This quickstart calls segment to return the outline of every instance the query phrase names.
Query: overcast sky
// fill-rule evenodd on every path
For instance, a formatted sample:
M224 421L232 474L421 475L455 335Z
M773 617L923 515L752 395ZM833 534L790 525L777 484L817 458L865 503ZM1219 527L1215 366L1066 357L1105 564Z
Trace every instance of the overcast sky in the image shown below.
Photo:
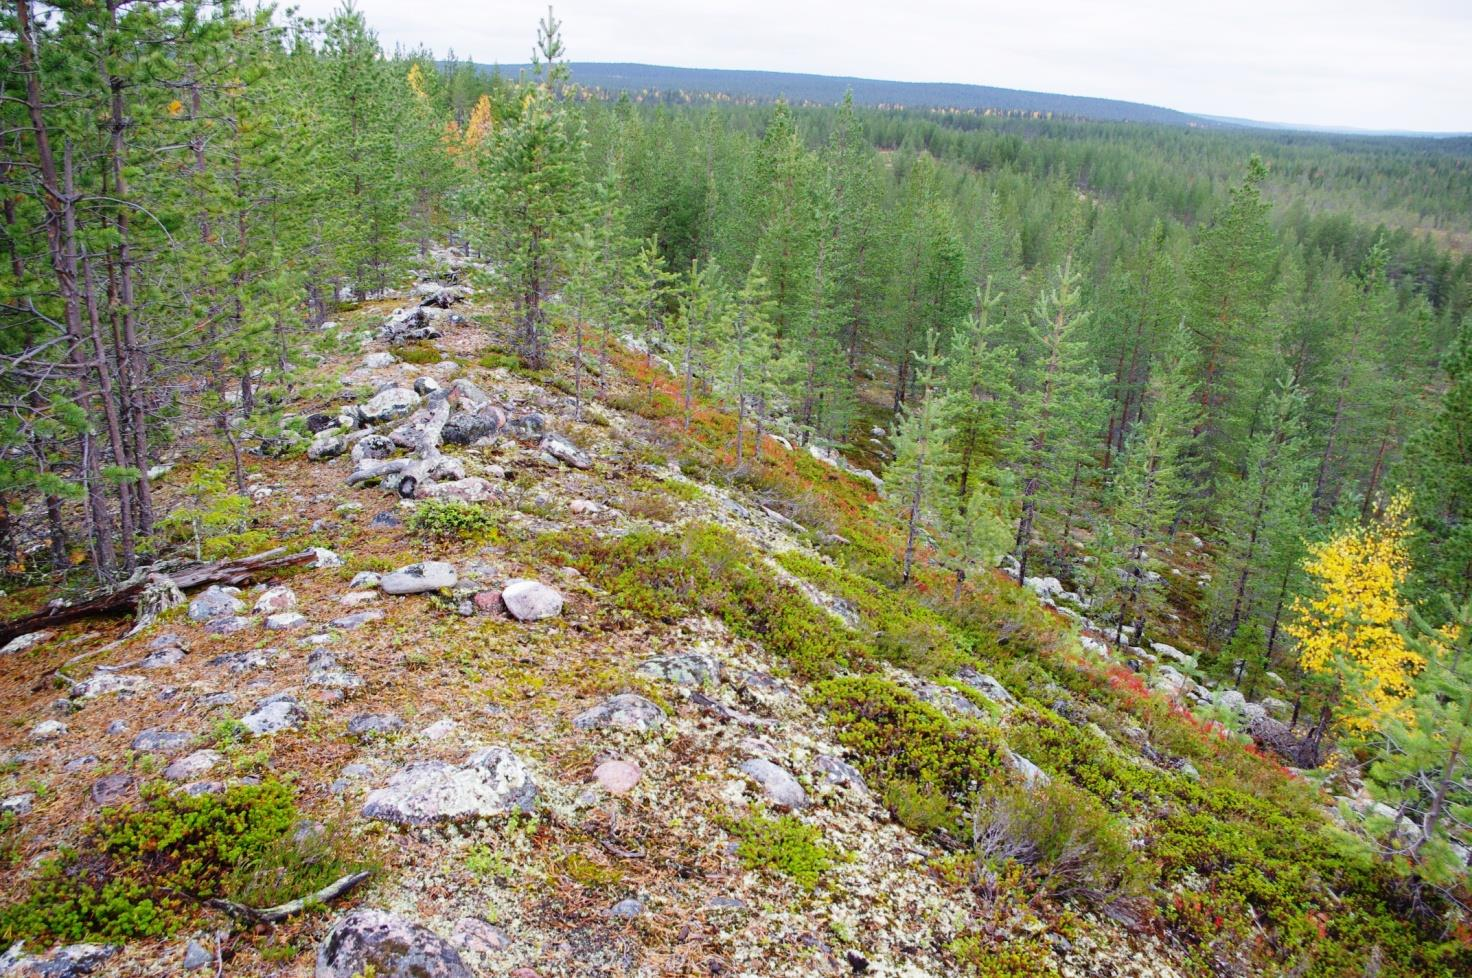
M910 81L961 82L1144 102L1192 112L1307 124L1429 131L1472 131L1472 0L968 0L558 0L555 11L563 23L570 60L639 62L664 65L792 71ZM356 0L385 45L424 46L485 62L526 62L545 3L540 0ZM297 0L302 14L326 15L340 0Z

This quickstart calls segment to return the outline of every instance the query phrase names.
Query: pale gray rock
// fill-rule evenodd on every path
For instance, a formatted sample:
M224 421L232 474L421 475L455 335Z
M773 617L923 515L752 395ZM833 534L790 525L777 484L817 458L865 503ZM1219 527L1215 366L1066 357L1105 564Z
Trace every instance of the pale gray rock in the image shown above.
M359 415L366 424L377 424L408 416L419 404L421 400L420 396L410 389L401 387L392 387L378 393L359 409Z
M363 360L363 367L370 369L382 369L393 365L399 361L393 353L385 351L367 353Z
M627 693L614 696L577 716L573 722L576 728L586 730L605 728L631 730L643 733L659 729L665 723L665 713L659 706L646 698L635 694Z
M779 809L799 809L805 807L808 801L805 791L790 773L776 764L764 759L756 758L747 761L740 765L740 770L756 781L762 788L767 800Z
M219 586L211 586L190 601L188 614L193 621L204 621L241 614L245 609L245 604L236 597L237 589L226 589Z
M720 665L713 657L699 653L685 653L657 657L645 661L636 668L636 675L662 680L683 686L704 686L716 683L720 676Z
M332 627L343 630L352 630L372 622L380 620L384 617L384 613L377 610L365 610L333 619L330 623Z
M444 561L426 561L404 567L383 576L379 586L384 593L395 595L404 595L420 593L454 587L458 580L454 566Z
M254 612L258 614L270 615L295 610L298 604L298 600L294 591L289 587L283 585L269 588L258 597L254 605Z
M541 450L559 461L571 467L582 470L591 468L592 462L588 454L580 449L564 437L557 434L548 434L542 438L539 446Z
M18 636L8 642L0 650L0 656L8 656L23 653L50 639L55 633L49 630L41 630Z
M559 615L563 607L563 598L555 589L534 580L515 579L508 582L502 591L501 598L508 612L521 621L535 621Z
M990 700L1000 705L1007 706L1015 705L1017 701L1012 695L998 680L991 676L967 667L957 672L956 679L979 692Z
M0 814L10 814L16 816L23 816L29 814L33 808L36 794L29 792L8 796L0 801Z
M386 786L369 793L363 809L364 817L405 825L422 825L530 811L535 805L537 788L525 764L506 747L492 747L471 755L464 764L454 765L435 760L413 762L392 776Z
M190 733L179 731L170 731L157 728L148 728L136 735L131 742L132 750L143 752L173 753L186 749L194 744L196 737Z
M1051 782L1051 778L1035 764L1023 756L1008 749L1006 753L1006 759L1009 767L1022 778L1023 783L1030 788L1037 789L1047 787Z
M196 780L224 761L224 757L220 752L209 749L202 749L174 761L165 769L164 776L169 780L181 782Z
M358 978L370 974L377 978L475 978L453 946L423 926L382 910L360 908L347 913L335 923L319 947L316 960L315 978Z
M190 940L186 948L182 964L186 970L198 970L212 966L214 962L214 956L201 944L196 940Z
M147 679L140 676L114 673L98 673L72 687L70 694L72 699L84 701L110 694L128 695L142 691L150 685Z
M305 711L293 698L272 698L263 701L252 711L241 718L241 722L254 736L265 736L293 729L306 717Z

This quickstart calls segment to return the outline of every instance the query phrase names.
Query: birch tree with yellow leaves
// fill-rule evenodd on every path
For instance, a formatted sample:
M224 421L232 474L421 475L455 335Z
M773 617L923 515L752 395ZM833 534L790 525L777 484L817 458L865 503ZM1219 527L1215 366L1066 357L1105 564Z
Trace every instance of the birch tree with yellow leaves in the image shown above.
M1400 592L1410 568L1407 547L1410 495L1400 494L1391 499L1380 518L1370 523L1352 526L1311 547L1304 566L1310 580L1311 595L1294 601L1294 619L1286 628L1299 645L1299 663L1305 672L1331 675L1338 690L1338 719L1346 729L1364 731L1376 726L1399 710L1413 691L1413 681L1424 665L1424 658L1407 642L1399 627L1407 620L1409 609Z

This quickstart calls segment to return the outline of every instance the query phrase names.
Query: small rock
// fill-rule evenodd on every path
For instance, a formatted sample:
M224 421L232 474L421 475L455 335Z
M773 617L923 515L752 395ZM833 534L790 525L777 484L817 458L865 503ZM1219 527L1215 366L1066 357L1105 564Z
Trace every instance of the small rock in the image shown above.
M348 721L347 730L350 735L363 738L396 732L402 729L404 725L402 720L394 714L380 714L370 713L356 715Z
M962 669L956 673L956 679L976 690L994 702L1004 706L1011 706L1016 704L1016 699L998 680L991 676L967 667Z
M617 919L632 919L643 914L645 907L642 901L635 898L629 898L619 902L609 909L608 916Z
M454 947L428 929L385 911L364 908L351 911L336 922L319 947L316 961L315 978L359 978L370 974L377 978L475 978Z
M165 769L164 777L173 781L186 781L195 780L222 762L225 758L220 752L203 748L173 762Z
M356 573L349 583L350 589L354 590L378 588L381 578L379 574L372 572L364 571Z
M101 969L104 962L118 953L121 949L120 945L108 945L81 943L64 946L44 955L32 956L21 953L18 941L0 960L0 974L22 978L81 978L85 976L106 974Z
M398 358L393 353L385 351L368 353L363 360L363 367L370 369L380 369L388 367L398 362Z
M516 579L509 581L501 593L501 599L507 610L520 621L534 621L559 615L563 607L563 599L559 592L548 586L532 580Z
M195 940L189 940L183 959L183 967L187 970L198 970L214 965L214 957L205 947Z
M150 728L141 732L132 739L131 746L134 751L169 753L185 749L195 743L195 735L186 732L168 731L157 728Z
M36 725L31 732L31 738L34 742L41 743L50 742L61 738L69 731L66 724L56 720L46 720Z
M123 801L130 793L134 785L134 779L128 775L119 773L103 776L93 783L90 789L90 797L95 804L105 807L117 805Z
M610 760L602 763L593 771L594 777L601 786L612 794L618 795L625 794L633 789L641 779L640 769L634 763L618 760Z
M665 721L665 713L656 703L636 694L619 694L584 712L574 719L574 726L581 729L613 728L647 732L661 728Z
M717 683L720 675L720 664L710 656L699 653L687 653L657 657L643 662L636 669L636 675L663 680L684 686L703 686Z
M100 763L100 759L95 755L85 755L68 761L63 765L63 770L69 773L74 773L78 771L85 770L96 766Z
M268 630L292 630L304 627L310 624L310 620L303 614L293 611L287 611L271 615L266 618L264 624Z
M482 614L495 614L505 610L501 598L501 592L493 590L479 591L472 598L472 605L475 611Z
M233 593L236 589L227 590L217 585L210 587L192 600L189 605L189 615L192 620L205 621L239 614L245 610L245 605Z
M384 576L380 582L380 588L385 594L402 595L420 593L454 587L458 579L454 566L446 562L438 561L427 561L406 566Z
M557 460L576 469L585 470L591 468L592 462L588 455L565 438L556 434L547 434L540 442L540 449Z
M276 699L272 701L265 701L241 719L241 723L255 736L263 736L293 729L306 717L305 710L292 699Z
M254 606L254 612L258 614L270 615L295 610L298 603L297 596L291 588L284 586L276 586L267 590L260 595Z
M777 807L783 809L799 809L805 807L808 802L805 791L792 775L784 769L769 761L759 758L746 761L740 767L741 771L754 779L761 785L768 800Z

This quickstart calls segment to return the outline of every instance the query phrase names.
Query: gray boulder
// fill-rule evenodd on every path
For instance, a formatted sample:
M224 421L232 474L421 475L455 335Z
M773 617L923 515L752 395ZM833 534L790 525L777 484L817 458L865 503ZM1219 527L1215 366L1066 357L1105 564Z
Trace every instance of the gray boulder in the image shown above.
M506 747L493 747L472 754L462 766L435 760L412 762L392 776L385 787L375 790L368 795L363 810L364 817L404 825L423 825L531 811L535 804L538 790L525 764Z
M336 922L318 948L314 978L360 978L370 974L377 978L474 978L473 974L448 942L422 926L381 910L362 908L350 912Z
M309 445L307 451L308 459L314 461L326 461L342 455L347 449L347 443L342 437L331 431L327 430L319 433Z
M157 728L150 728L141 732L132 739L131 746L134 751L169 753L180 751L192 746L196 739L194 735L186 732L168 731Z
M471 445L479 439L497 434L506 428L507 420L504 411L493 405L481 403L475 405L472 410L457 412L451 415L442 432L442 439L446 444L459 445Z
M647 732L659 729L665 723L665 713L658 705L640 695L627 693L617 695L584 712L574 719L574 727L585 730L611 728Z
M403 595L420 593L454 587L459 580L453 565L440 561L426 561L401 568L383 576L379 585L384 594Z
M541 450L566 465L582 470L591 468L592 462L588 455L561 435L549 434L542 438L540 445Z
M966 667L956 673L956 679L966 684L999 705L1008 706L1015 705L1017 701L1007 689L997 680L991 676Z
M254 710L241 718L241 723L253 736L265 736L293 729L306 717L305 710L291 697L272 697L262 701Z
M533 621L558 616L563 609L563 598L556 590L540 582L523 579L515 579L508 582L501 594L502 602L513 616L521 621Z
M419 404L422 398L411 389L400 387L391 387L375 395L359 409L359 415L366 424L376 424L408 416Z
M240 615L245 609L245 604L236 597L237 589L226 589L216 585L208 588L193 599L189 605L189 617L195 621L206 621L229 616Z
M686 653L658 657L647 660L637 667L636 674L644 677L662 680L684 686L703 686L717 683L720 675L720 664L710 656L698 653Z
M808 802L806 794L802 787L790 773L781 767L764 759L757 758L745 761L739 769L759 783L768 801L780 809L799 809L805 807Z

